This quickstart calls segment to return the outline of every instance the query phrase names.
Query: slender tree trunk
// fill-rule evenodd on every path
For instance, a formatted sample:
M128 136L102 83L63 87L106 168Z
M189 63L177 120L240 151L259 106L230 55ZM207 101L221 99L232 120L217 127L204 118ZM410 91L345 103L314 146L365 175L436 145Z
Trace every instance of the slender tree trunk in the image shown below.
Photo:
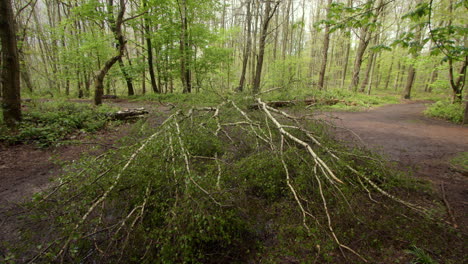
M389 70L387 74L387 78L385 84L384 90L387 90L389 86L391 75L391 74L393 70L394 60L392 55L392 60L390 65Z
M149 20L147 16L145 16L144 20L145 38L146 40L147 52L148 68L150 76L151 84L152 89L154 93L159 93L161 92L156 82L156 79L154 71L153 58L153 51L151 37L150 32L151 34L150 28L150 24ZM143 6L146 10L147 6L147 0L143 0Z
M272 9L270 0L264 4L266 4L264 18L261 31L259 42L259 53L257 61L256 71L254 79L253 91L254 95L260 92L260 86L262 70L265 50L266 40L268 33L268 29L269 23L279 5L279 2L275 3L274 9Z
M125 65L123 61L122 56L120 56L118 60L119 66L123 76L126 82L127 88L127 92L129 96L131 96L135 94L133 84L133 78L130 76L125 68Z
M348 90L356 91L358 87L359 83L360 73L362 63L364 54L366 50L371 39L372 33L369 25L366 25L361 29L359 46L358 47L355 60L353 73L351 83ZM373 18L372 23L376 23L380 15L383 10L384 6L383 0L379 0L378 4L377 2L375 13Z
M408 75L406 84L403 96L404 99L410 99L411 97L411 93L412 89L415 79L416 74L416 70L413 64L411 64L408 71ZM419 26L416 33L415 37L419 46L420 43L422 38L422 33L423 27ZM420 54L421 47L414 51L412 55L413 59L416 59Z
M189 52L190 46L188 34L188 29L187 6L187 0L181 0L182 4L179 4L179 10L181 22L181 36L180 40L181 62L181 79L183 86L183 93L191 93L192 88L191 79L191 73L190 64L189 60L190 56Z
M416 74L416 70L413 65L410 65L408 72L407 80L403 96L404 99L409 99L411 98L411 94L412 86L413 86Z
M328 23L325 25L324 38L323 43L322 60L321 67L319 75L318 88L321 90L325 89L324 85L325 75L327 65L328 53L330 38L330 32L329 34L330 29L330 25ZM332 3L332 0L328 0L328 3L326 11L326 18L328 19Z
M346 48L345 52L343 70L341 80L341 90L344 87L347 73L349 62L349 58L351 46L351 41L350 32L348 32L346 33L350 35L347 35L346 40Z
M369 29L365 28L361 30L361 39L359 43L356 54L353 73L351 83L348 89L355 92L359 84L360 72L364 54L369 42L368 35L368 30Z
M21 121L21 109L20 86L20 67L17 46L16 32L14 16L10 0L0 0L0 35L2 50L2 71L1 75L3 99L2 103L3 117L5 124L10 127L15 127L17 123Z
M428 92L430 92L428 93L432 92L432 86L431 86L438 78L438 73L437 66L431 73L430 79L429 80L427 84L426 82L425 90L423 91Z
M246 4L246 8L247 10L246 14L247 36L246 45L244 49L243 59L242 64L242 70L238 88L237 87L237 91L242 92L244 89L245 82L249 56L251 52L252 39L251 38L251 23L252 19L251 10L251 6L252 0L248 0Z
M375 59L376 55L375 52L371 51L370 50L370 55L369 55L367 67L366 69L364 81L361 84L361 88L360 86L359 92L364 92L367 85L368 85L371 73L372 70L375 63ZM374 46L376 44L379 42L379 36L376 36L372 42Z

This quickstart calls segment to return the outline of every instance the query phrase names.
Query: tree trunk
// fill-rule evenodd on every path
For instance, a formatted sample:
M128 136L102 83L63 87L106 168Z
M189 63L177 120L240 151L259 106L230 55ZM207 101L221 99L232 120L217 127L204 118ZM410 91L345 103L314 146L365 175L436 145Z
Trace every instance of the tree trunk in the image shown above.
M360 35L361 41L360 39L359 45L357 49L354 65L354 68L351 83L348 89L355 92L359 84L359 79L360 71L365 51L367 48L369 41L368 34L369 36L368 30L367 28L363 28Z
M362 63L364 54L366 50L371 39L372 33L370 27L370 25L366 25L361 29L359 46L358 47L356 54L353 73L351 83L348 90L354 91L358 88L359 82L359 77ZM372 24L376 23L378 18L380 14L383 10L384 6L383 0L379 0L378 4L377 2L375 13L372 22Z
M3 100L2 104L3 114L3 118L6 125L10 127L15 127L17 123L21 121L21 109L20 86L20 67L17 46L16 31L14 17L11 2L10 0L2 0L0 3L0 36L2 48L2 73L1 75Z
M368 60L369 60L367 66L366 70L365 75L364 81L361 84L361 88L360 86L359 92L364 92L366 87L369 82L369 80L372 68L374 63L375 53L373 52L370 53Z
M413 65L410 65L408 72L407 80L403 96L404 99L410 99L411 97L411 90L414 83L416 72L416 71Z
M341 88L342 90L345 84L346 76L348 68L349 62L349 58L351 46L351 41L350 32L348 32L346 33L350 35L348 36L347 37L346 50L345 52L344 63L341 81Z
M121 55L118 60L119 65L122 73L126 82L128 93L129 96L131 96L135 94L133 84L133 80L131 76L130 76L125 68L125 66Z
M411 64L409 68L407 80L403 96L404 99L410 99L411 97L411 92L415 79L416 74L416 70L413 64ZM417 42L417 45L420 45L422 38L422 36L423 26L418 26L417 32L416 33L415 38ZM412 54L413 59L415 59L419 57L422 46L421 47L416 49Z
M108 72L112 67L122 56L124 52L125 46L125 39L122 32L122 28L123 18L125 11L125 0L120 0L120 10L115 23L113 23L113 13L110 19L111 25L111 30L114 34L114 38L118 40L117 50L118 48L118 54L107 61L106 62L101 70L96 74L94 86L95 86L95 90L94 101L95 105L102 105L102 97L104 89L104 79ZM112 8L113 0L109 0L109 7Z
M259 52L257 62L253 88L253 93L256 94L260 92L260 88L261 76L263 64L265 49L266 42L266 38L268 34L268 29L269 23L275 12L278 7L279 3L275 3L273 10L271 7L271 1L266 2L264 19L262 24L261 33L259 41Z
M179 10L181 22L181 36L180 41L181 63L181 79L183 86L183 93L191 93L192 88L191 81L191 74L189 58L190 56L189 52L190 46L188 35L188 29L187 6L187 0L182 0L182 5L179 5Z
M327 23L325 27L322 56L322 62L320 71L319 75L318 88L321 90L325 89L324 84L325 74L327 65L328 53L330 38L330 32L329 34L330 29L330 25ZM326 19L328 19L332 3L332 0L328 0L328 3L326 11Z
M462 100L462 93L464 88L466 77L466 73L468 61L468 56L466 56L461 67L459 73L458 78L459 79L455 80L454 73L454 69L453 60L449 58L449 79L450 83L453 93L453 102L461 102Z
M251 25L252 16L251 13L251 1L253 0L248 0L246 4L247 11L246 15L247 33L247 37L246 46L244 50L242 65L242 70L238 88L237 87L237 91L242 92L244 89L245 82L248 63L249 56L251 52L252 39L251 38L251 30L252 32Z
M154 71L153 58L153 52L152 43L150 35L150 25L149 20L147 16L145 16L144 21L144 25L145 35L147 50L147 56L150 78L151 82L151 86L154 93L159 93L161 92L157 85ZM143 0L143 6L145 10L147 7L147 0Z
M429 93L432 92L432 87L431 85L437 80L438 76L438 71L436 67L432 72L429 80L426 84L424 91Z

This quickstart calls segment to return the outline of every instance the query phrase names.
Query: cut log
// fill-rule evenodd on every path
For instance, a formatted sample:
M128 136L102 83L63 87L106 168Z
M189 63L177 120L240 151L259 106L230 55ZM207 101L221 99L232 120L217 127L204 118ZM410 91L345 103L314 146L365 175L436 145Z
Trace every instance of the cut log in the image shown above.
M123 110L113 113L109 113L108 115L109 119L114 120L127 120L131 119L140 118L149 113L148 111L143 108L137 108L133 109L127 109Z

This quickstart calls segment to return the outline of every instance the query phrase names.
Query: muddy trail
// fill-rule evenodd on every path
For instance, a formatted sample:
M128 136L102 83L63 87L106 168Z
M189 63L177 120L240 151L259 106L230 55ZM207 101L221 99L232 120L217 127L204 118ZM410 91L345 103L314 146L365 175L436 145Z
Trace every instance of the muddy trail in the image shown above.
M336 126L337 137L348 144L363 146L376 151L397 164L400 170L407 171L409 175L429 181L437 193L441 201L452 213L447 213L451 223L455 217L455 224L466 232L468 221L468 172L453 166L450 162L457 154L468 151L468 126L455 125L442 120L427 118L422 114L427 105L423 102L409 102L402 104L385 106L361 112L342 112L324 113L319 116Z

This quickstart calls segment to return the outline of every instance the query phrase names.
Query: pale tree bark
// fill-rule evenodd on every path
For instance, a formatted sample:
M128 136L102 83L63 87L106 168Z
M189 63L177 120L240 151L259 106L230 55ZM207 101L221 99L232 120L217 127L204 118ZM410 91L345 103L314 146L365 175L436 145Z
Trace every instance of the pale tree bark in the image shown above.
M95 90L94 101L95 105L102 105L102 97L104 89L104 79L108 72L112 67L122 56L124 52L125 48L125 39L123 35L122 30L123 19L125 11L125 0L120 0L120 9L118 14L115 23L111 23L112 32L114 33L114 37L118 40L117 50L118 54L109 59L95 76L95 84L94 82Z
M359 84L360 76L360 72L364 54L368 46L372 36L372 32L369 25L367 25L362 28L358 37L360 38L359 44L357 49L356 54L353 73L351 83L348 89L355 92ZM379 0L376 6L376 10L372 22L372 24L376 23L379 16L383 9L384 5L383 1Z
M323 46L321 67L319 75L318 88L321 90L325 89L324 83L325 81L325 74L327 65L328 53L330 38L330 25L327 23L325 26L324 35ZM328 0L328 3L326 11L326 17L328 18L330 14L329 15L332 3L332 0Z
M269 23L274 14L279 6L280 2L275 3L273 9L271 6L271 1L267 1L265 4L265 11L261 30L259 42L259 52L258 56L256 69L253 88L253 93L256 94L260 92L260 87L262 70L265 50L266 40L268 33L268 29Z
M3 99L2 103L3 117L5 124L10 127L15 127L17 123L21 121L21 109L20 86L20 68L17 45L15 22L11 2L11 0L2 0L0 3L0 35L2 51L2 69L1 78Z

